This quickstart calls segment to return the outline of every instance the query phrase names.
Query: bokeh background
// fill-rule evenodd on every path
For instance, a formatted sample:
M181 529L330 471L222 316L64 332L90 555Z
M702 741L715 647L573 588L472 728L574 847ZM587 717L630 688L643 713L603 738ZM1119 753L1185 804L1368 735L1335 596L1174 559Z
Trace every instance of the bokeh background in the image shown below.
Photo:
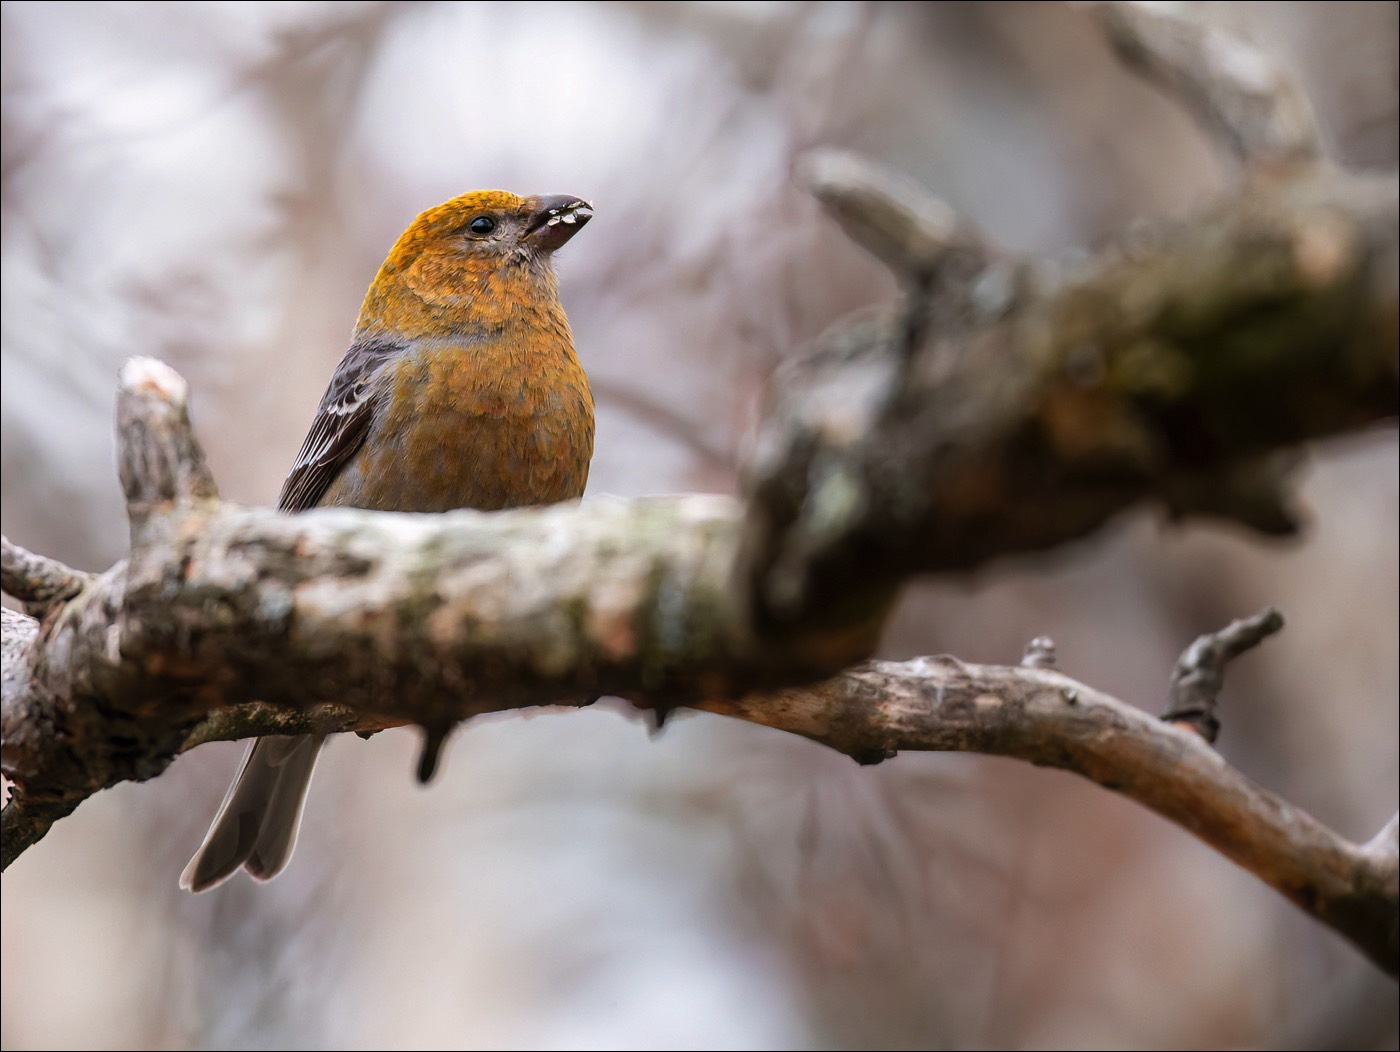
M383 253L419 210L470 188L576 193L594 200L598 218L561 254L562 294L598 397L599 429L590 495L731 490L765 376L845 311L892 296L892 282L790 182L793 159L814 144L854 147L910 173L1011 249L1052 254L1095 245L1135 221L1189 210L1234 174L1174 103L1120 71L1085 8L1062 4L690 3L14 3L3 4L3 530L19 543L92 569L122 557L127 532L112 461L111 410L115 369L132 353L163 357L191 381L196 424L227 498L271 503ZM322 762L292 869L267 887L239 880L198 898L175 887L239 759L240 745L203 746L151 784L121 786L89 801L4 874L0 1037L5 1048L1396 1048L1397 988L1347 946L1177 827L1074 777L986 758L911 754L869 769L799 739L711 716L681 715L658 736L619 702L585 711L481 719L455 736L434 786L416 787L412 732L336 741ZM1311 449L1301 472L1312 525L1289 544L1135 513L1072 548L913 588L885 644L891 657L947 651L969 660L1014 662L1032 635L1052 634L1067 672L1150 709L1160 707L1172 662L1191 637L1271 602L1285 609L1290 628L1234 668L1225 696L1223 754L1258 780L1356 839L1369 838L1397 808L1397 444L1391 428ZM1352 166L1396 166L1396 3L1210 5L1296 69L1319 109L1333 155Z

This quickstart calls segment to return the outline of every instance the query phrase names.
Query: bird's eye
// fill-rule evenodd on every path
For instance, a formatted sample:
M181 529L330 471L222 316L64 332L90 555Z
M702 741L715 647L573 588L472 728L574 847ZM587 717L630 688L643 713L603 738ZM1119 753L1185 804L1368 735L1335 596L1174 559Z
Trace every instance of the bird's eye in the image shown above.
M495 220L488 216L483 215L475 218L468 224L468 229L473 233L479 235L485 235L490 233L495 229L497 225Z

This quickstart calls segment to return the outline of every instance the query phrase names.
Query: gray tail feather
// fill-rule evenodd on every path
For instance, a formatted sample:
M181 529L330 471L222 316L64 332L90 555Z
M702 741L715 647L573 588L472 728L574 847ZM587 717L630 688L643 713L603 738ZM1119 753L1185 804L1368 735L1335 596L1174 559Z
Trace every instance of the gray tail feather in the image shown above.
M181 875L180 886L196 893L223 883L243 865L254 878L268 881L286 865L294 847L303 804L324 736L263 736L250 745L239 773L231 786L204 841Z

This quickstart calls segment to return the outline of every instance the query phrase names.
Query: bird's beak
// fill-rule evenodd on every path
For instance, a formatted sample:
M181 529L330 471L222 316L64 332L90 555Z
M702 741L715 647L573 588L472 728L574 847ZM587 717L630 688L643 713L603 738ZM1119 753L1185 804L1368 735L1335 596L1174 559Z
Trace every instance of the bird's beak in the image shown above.
M562 246L593 217L592 204L579 198L567 195L550 195L531 198L530 202L533 212L526 233L526 240L550 253Z

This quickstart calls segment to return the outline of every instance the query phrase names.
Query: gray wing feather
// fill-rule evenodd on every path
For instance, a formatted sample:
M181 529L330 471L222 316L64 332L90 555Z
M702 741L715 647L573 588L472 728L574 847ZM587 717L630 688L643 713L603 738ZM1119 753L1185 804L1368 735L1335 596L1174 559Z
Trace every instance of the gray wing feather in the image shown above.
M308 509L317 505L337 476L364 443L376 410L379 390L375 382L384 364L403 348L400 344L379 340L357 340L346 353L336 370L319 405L316 416L282 488L278 503L279 510L294 512Z

